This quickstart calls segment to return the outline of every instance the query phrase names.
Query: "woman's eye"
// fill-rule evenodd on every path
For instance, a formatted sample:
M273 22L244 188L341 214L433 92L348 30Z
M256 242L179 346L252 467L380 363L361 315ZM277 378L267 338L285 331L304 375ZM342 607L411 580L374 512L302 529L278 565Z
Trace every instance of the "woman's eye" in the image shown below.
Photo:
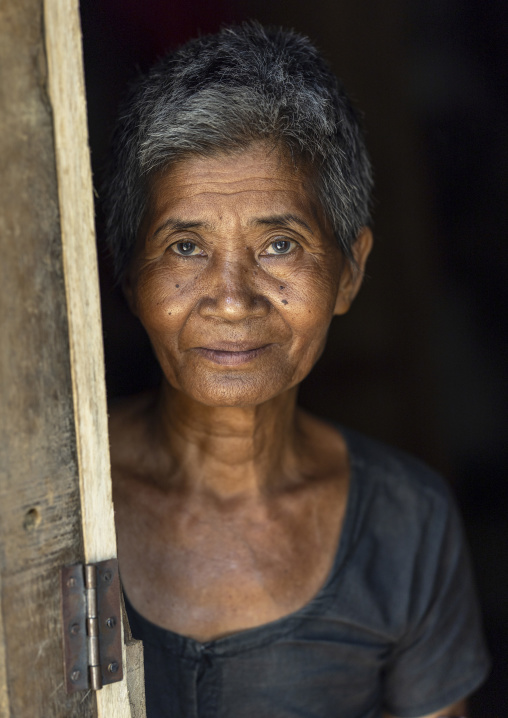
M270 244L265 251L264 254L271 255L281 255L290 253L293 248L295 247L296 243L290 240L284 239L277 239Z
M183 241L181 242L177 242L171 245L171 249L177 254L181 256L190 256L202 253L201 250L194 242L188 241Z

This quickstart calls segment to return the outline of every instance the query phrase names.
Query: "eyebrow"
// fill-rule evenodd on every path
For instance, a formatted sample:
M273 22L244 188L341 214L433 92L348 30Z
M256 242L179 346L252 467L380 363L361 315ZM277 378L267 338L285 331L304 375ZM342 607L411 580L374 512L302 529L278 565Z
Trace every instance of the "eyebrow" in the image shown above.
M274 215L266 217L253 218L248 224L288 227L295 224L303 228L312 234L312 229L306 222L296 215L290 214L285 214L281 215Z
M212 229L211 225L207 222L195 220L186 221L176 218L168 218L155 230L150 239L153 240L160 232L165 230L180 231L191 229Z
M290 227L295 224L303 228L312 234L310 226L303 220L296 215L288 213L281 215L273 215L266 217L262 217L254 218L249 221L249 225L256 225ZM191 220L187 221L176 218L168 218L155 230L150 239L153 240L161 232L165 230L178 231L182 231L190 229L213 229L213 226L206 222L197 220Z

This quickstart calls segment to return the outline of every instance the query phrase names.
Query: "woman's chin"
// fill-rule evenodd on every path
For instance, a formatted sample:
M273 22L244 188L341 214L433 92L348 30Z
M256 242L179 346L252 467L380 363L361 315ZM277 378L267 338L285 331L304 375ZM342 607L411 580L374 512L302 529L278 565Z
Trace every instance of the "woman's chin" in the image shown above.
M173 381L169 382L174 388L201 404L212 407L243 407L257 405L264 403L294 386L294 383L278 381L267 381L266 377L260 377L221 373L219 376L207 377L202 376L191 382L179 381L177 387Z

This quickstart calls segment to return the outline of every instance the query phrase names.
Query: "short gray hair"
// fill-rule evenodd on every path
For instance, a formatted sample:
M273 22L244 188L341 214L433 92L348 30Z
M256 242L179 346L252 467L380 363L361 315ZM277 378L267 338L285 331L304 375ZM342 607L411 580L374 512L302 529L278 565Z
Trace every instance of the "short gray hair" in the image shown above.
M267 29L254 21L222 29L218 34L194 39L164 58L133 86L121 110L113 138L111 167L105 188L106 238L113 258L117 280L121 280L129 263L146 207L152 174L187 155L211 156L220 152L237 151L258 140L267 140L287 150L293 158L309 161L312 166L316 193L343 253L354 262L352 247L360 229L369 222L372 173L358 117L342 86L311 42L305 36L280 28Z

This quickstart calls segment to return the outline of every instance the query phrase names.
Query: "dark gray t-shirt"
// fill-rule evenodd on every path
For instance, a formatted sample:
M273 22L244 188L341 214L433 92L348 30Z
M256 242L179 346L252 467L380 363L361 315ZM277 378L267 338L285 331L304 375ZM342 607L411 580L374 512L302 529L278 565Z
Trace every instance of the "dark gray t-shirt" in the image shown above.
M126 600L133 636L144 641L147 718L380 718L382 710L403 718L429 714L468 695L485 679L489 668L466 548L457 511L443 480L415 459L341 427L348 445L351 463L351 487L340 544L330 576L315 598L299 611L271 623L203 644L161 628L141 617Z

